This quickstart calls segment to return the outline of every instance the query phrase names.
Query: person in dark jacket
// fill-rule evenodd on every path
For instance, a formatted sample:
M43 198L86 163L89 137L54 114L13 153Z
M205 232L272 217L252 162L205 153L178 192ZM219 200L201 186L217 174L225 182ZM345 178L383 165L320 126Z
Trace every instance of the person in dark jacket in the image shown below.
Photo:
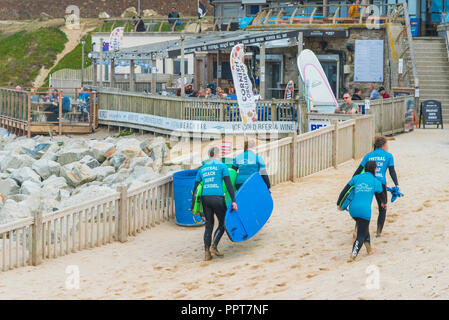
M358 88L355 88L354 90L354 94L352 96L352 100L363 100L361 96L362 94L362 90Z
M172 7L171 11L168 15L168 21L170 25L171 29L171 30L176 31L176 27L178 19L176 18L180 18L180 16L178 12L177 12L175 7Z

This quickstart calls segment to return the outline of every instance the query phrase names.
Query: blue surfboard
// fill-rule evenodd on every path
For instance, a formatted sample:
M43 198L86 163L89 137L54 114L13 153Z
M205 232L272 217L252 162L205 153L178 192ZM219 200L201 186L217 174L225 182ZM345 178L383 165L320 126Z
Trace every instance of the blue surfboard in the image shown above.
M232 204L228 207L225 218L225 228L230 239L234 242L241 242L250 239L259 232L269 219L273 210L273 200L269 191L264 181L259 173L255 173L248 178L248 179L239 189L236 195L236 201L238 208L237 212L232 210Z

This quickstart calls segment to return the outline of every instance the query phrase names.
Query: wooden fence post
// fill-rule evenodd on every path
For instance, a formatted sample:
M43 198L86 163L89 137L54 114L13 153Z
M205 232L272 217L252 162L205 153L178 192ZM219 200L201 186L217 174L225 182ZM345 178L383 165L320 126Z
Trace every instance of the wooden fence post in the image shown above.
M354 120L355 121L352 127L352 158L356 160L357 150L356 146L357 140L356 138L357 130L358 121L356 117Z
M128 225L127 198L128 198L127 193L127 187L125 186L121 186L117 188L117 191L120 192L119 210L118 215L118 240L123 243L127 241L128 231Z
M62 98L61 94L59 94L58 101L58 127L59 135L62 135Z
M293 183L295 181L297 168L298 164L297 149L297 133L295 132L294 131L291 135L292 139L290 153L290 166L291 168L290 179Z
M43 230L42 215L42 211L36 211L34 215L34 223L32 226L32 238L31 255L32 265L35 266L41 264L42 260L42 236Z
M28 97L27 114L27 134L28 138L31 138L31 93L28 93Z
M333 120L332 123L334 125L334 129L332 132L332 164L335 169L339 168L338 167L338 124L338 120Z

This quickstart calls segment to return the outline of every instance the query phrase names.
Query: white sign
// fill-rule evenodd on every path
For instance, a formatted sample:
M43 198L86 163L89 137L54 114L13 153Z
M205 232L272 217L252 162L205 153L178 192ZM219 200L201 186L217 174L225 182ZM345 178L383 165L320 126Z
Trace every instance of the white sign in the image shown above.
M109 50L113 51L117 51L120 50L121 46L121 42L123 41L124 27L116 27L112 32L110 36L109 42L110 48L109 46Z
M367 99L365 101L365 108L366 110L370 109L370 101L371 100Z
M383 82L384 54L384 44L383 40L356 40L355 45L354 79L355 82Z
M403 59L399 59L398 62L398 74L403 74Z
M183 120L162 117L154 115L99 109L99 120L121 122L143 125L174 131L192 132L199 133L214 133L218 134L223 133L227 134L252 133L288 133L296 131L297 125L295 121L279 121L275 122L269 121L262 121L245 124L238 122L201 121Z
M320 129L321 128L329 126L331 124L330 120L309 120L308 123L308 132Z
M245 56L244 48L242 44L238 44L233 47L230 57L231 64L231 68L235 90L242 120L244 124L256 122L258 116L256 110L256 105L254 96L253 91L252 84L249 78L246 65L244 63L244 54Z

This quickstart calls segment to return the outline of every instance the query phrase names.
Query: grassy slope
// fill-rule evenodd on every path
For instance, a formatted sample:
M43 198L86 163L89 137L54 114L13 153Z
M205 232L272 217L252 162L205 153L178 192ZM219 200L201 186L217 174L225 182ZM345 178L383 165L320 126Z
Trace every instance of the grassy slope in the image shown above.
M68 40L64 32L56 28L41 28L41 29L30 31L21 31L9 36L2 37L0 40L0 71L0 86L11 86L20 85L23 87L29 87L38 74L43 65L47 68L51 67L58 53L64 50L65 44Z

